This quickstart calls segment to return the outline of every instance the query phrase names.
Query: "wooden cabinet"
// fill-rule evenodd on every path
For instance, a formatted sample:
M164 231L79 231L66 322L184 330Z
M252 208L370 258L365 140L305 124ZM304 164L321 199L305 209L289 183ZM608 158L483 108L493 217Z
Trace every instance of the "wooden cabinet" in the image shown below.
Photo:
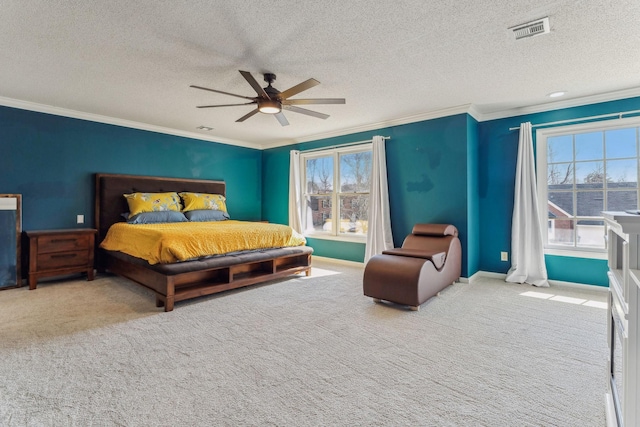
M65 275L75 273L86 273L88 280L94 280L94 248L96 229L67 229L65 230L42 230L25 232L28 242L28 280L30 289L36 289L38 278Z

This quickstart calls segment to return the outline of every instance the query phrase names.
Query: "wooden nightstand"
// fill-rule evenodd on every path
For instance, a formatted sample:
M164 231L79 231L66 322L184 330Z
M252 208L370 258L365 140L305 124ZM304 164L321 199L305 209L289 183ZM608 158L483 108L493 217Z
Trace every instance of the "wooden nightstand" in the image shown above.
M86 272L88 280L94 280L94 243L97 230L93 229L66 229L64 230L41 230L24 232L28 240L29 253L28 268L28 277L29 289L35 289L39 278Z

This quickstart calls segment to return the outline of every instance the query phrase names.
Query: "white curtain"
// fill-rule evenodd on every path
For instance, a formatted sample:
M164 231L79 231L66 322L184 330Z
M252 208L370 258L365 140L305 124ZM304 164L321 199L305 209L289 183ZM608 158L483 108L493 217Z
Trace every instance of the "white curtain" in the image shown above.
M368 218L368 228L364 260L365 263L373 256L380 253L384 250L393 248L393 241L391 227L388 191L385 146L385 139L381 136L374 136L372 140L372 155L371 178L370 194Z
M300 151L296 150L292 150L290 153L290 166L289 189L289 225L296 231L303 234L302 212L303 206L300 170Z
M542 287L548 287L547 272L545 264L542 233L542 229L539 216L533 148L532 129L530 122L521 123L515 183L514 205L512 221L511 266L507 274L506 282L527 283Z

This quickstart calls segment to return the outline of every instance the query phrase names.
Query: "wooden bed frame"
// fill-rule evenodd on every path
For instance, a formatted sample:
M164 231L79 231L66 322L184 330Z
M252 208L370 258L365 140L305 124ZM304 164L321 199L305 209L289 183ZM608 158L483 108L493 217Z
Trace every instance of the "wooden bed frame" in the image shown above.
M191 271L169 272L140 260L129 260L118 253L113 253L97 248L96 253L96 263L99 271L108 271L129 279L156 292L156 307L164 307L164 311L172 311L175 302L246 286L303 272L310 274L312 249L305 246L300 247L265 250L257 254L250 253L216 259L212 262L189 261L190 265L181 262L181 267L191 267ZM98 246L104 238L110 226L115 223L123 221L122 213L129 211L123 194L134 192L195 192L227 195L225 181L217 181L113 174L95 174L95 225L98 231L96 241Z

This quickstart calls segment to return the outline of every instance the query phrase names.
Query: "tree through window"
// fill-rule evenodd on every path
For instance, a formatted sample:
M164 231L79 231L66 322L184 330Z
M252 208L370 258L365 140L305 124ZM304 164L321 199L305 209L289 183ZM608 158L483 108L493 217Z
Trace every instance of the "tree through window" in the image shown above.
M337 236L366 236L368 225L369 191L371 176L371 148L369 144L352 147L324 150L306 154L302 153L305 198L307 202L306 230L307 234L321 234Z

